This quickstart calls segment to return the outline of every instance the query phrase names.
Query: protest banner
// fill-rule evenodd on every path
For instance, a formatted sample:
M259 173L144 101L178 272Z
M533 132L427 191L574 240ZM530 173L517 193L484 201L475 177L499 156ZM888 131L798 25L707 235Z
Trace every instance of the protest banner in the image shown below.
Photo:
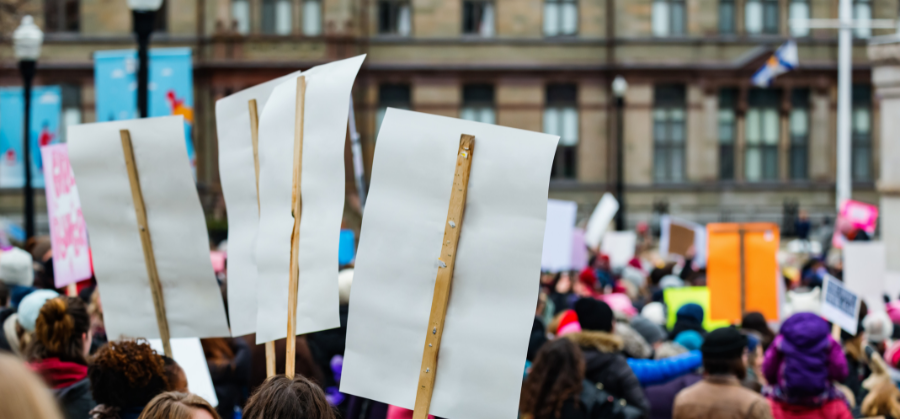
M71 168L66 144L48 145L40 149L44 165L45 191L50 231L50 236L53 253L53 265L55 288L62 288L92 276L91 262L85 225L74 175Z
M24 149L23 144L24 96L22 88L0 88L0 188L22 188L25 183ZM31 107L31 114L29 132L32 186L38 188L44 187L43 163L40 148L49 145L59 143L59 129L61 110L61 90L59 86L37 86L32 88Z
M823 286L824 297L821 306L821 316L839 326L851 335L856 335L859 322L859 310L862 299L857 294L853 292L837 279L830 275L826 275Z
M339 327L338 299L339 235L343 213L345 185L344 158L350 94L357 73L366 56L355 57L315 67L283 82L273 89L259 118L259 227L256 245L257 277L257 313L256 340L261 343L291 336L287 341L286 375L293 377L295 335Z
M887 289L886 284L886 254L884 242L846 242L842 251L843 260L843 283L846 288L862 298L865 302L869 311L885 311L885 306L883 297Z
M616 231L614 232L607 232L603 238L600 249L600 253L609 256L611 268L621 268L627 265L630 260L634 257L637 243L637 234L633 231Z
M667 215L663 215L660 220L660 233L659 250L660 256L667 259L671 253L683 257L688 257L692 247L694 252L692 262L699 267L706 267L707 259L707 235L706 228L701 225L685 220L680 219Z
M846 234L855 229L864 232L870 239L874 234L877 226L877 222L879 211L877 206L847 199L841 203L840 210L836 219L834 232L832 238L832 246L838 249L843 249L844 245L849 241Z
M172 357L184 371L188 386L191 393L201 397L214 407L218 406L218 401L208 365L200 340L197 338L180 338L171 340ZM149 339L148 342L154 350L159 353L163 353L163 345L161 339Z
M667 328L672 329L676 321L677 311L686 304L691 303L700 305L704 311L704 315L703 326L705 330L710 331L722 327L727 327L731 322L724 320L715 320L711 317L710 302L710 290L706 287L683 287L679 288L669 288L665 289L663 298L667 308Z
M589 260L589 253L585 241L585 230L580 228L574 228L572 236L572 256L571 269L575 271L580 271L587 267Z
M414 418L425 418L427 414L452 418L513 418L517 417L522 376L537 297L550 171L559 137L468 121L388 108L379 134L353 284L340 391L410 409L415 408ZM491 347L491 356L485 357L484 347Z
M588 246L593 249L597 249L601 242L603 236L609 226L620 206L619 203L613 195L609 193L605 193L595 208L589 220L585 230L585 241Z
M577 213L577 203L570 201L563 201L550 199L547 203L547 214L545 227L541 265L542 271L553 272L560 272L572 269L573 245L572 237Z
M711 298L711 319L739 322L745 313L755 311L761 312L768 321L779 320L778 291L778 267L776 256L779 246L780 235L777 225L770 223L713 223L707 225L709 254L707 264L707 284Z
M94 269L103 298L104 318L107 334L111 340L126 337L161 338L167 355L172 356L167 340L175 338L230 336L223 303L211 264L205 218L193 180L185 146L183 117L176 116L71 126L68 131L69 158L76 180L93 252Z

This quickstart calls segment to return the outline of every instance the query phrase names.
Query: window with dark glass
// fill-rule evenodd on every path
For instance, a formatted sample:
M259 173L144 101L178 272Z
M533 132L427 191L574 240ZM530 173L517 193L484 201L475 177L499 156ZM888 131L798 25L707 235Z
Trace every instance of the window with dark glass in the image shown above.
M486 84L472 84L463 86L463 106L460 113L461 119L493 124L495 123L494 97L494 86Z
M379 86L378 107L376 113L376 136L379 131L383 119L388 108L395 108L407 110L411 110L411 90L409 85L405 84L383 84Z
M546 133L560 136L557 150L551 171L551 178L574 179L577 175L577 149L579 138L579 123L577 99L577 86L572 84L559 84L557 85L547 85L546 90L546 96L543 120L543 128Z
M736 32L735 25L735 0L720 0L719 5L719 20L718 25L720 34L733 34Z
M684 0L654 0L652 12L652 28L654 36L684 35L685 31L686 17Z
M654 143L654 153L653 166L654 180L658 182L679 182L684 180L686 102L685 87L681 85L657 85L654 90L653 131Z
M239 34L246 35L250 33L250 0L231 0L231 12L233 23L233 29L236 30Z
M262 20L261 25L262 33L266 34L281 35L289 35L292 31L292 0L262 0Z
M576 0L544 0L544 14L543 18L544 34L547 36L560 36L573 35L577 33L578 25L578 5Z
M779 30L779 4L778 0L747 0L745 4L745 29L750 34L778 34Z
M80 29L80 0L44 0L44 13L45 21L44 30L47 32L78 32Z
M67 131L67 127L73 126L82 123L81 102L81 86L76 84L61 84L62 105L61 126L59 131L62 143L67 141L66 135Z
M730 88L720 90L719 95L718 126L719 156L719 178L722 180L733 180L735 176L735 153L736 131L736 109L738 93L737 89Z
M872 177L872 147L871 140L872 136L871 93L871 87L866 85L854 85L852 93L851 139L852 147L852 177L854 181L870 181Z
M751 89L748 96L748 109L745 116L746 129L745 134L746 147L744 153L745 179L750 182L767 181L773 181L778 179L778 146L780 134L779 102L781 94L780 90L770 89Z
M791 180L804 180L808 178L808 149L810 118L809 105L810 89L794 89L791 93L791 103L792 107L789 119L789 129L790 141L788 170Z
M408 36L411 31L411 15L410 2L405 0L380 0L378 3L378 26L380 34L387 34L404 36Z
M467 0L463 2L462 30L463 34L472 35L476 35L484 37L491 37L494 33L494 4L492 1L478 0Z

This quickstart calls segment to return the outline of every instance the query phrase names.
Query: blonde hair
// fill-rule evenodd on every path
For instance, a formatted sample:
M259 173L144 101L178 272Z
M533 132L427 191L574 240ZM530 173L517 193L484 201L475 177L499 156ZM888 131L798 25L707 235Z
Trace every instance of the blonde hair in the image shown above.
M63 418L52 395L40 379L33 373L18 359L10 355L0 354L0 417L5 418L61 419Z
M202 398L194 394L175 392L168 392L157 395L149 402L139 417L139 419L191 419L195 410L203 410L207 412L215 419L220 418L213 407Z

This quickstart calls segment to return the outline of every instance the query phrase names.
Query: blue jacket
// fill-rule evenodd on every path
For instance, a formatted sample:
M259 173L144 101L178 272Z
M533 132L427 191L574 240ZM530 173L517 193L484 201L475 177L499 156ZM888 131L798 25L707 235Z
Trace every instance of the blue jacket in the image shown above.
M702 356L700 350L696 350L661 360L639 359L628 358L627 362L643 387L647 386L661 384L688 373L696 369L702 365Z

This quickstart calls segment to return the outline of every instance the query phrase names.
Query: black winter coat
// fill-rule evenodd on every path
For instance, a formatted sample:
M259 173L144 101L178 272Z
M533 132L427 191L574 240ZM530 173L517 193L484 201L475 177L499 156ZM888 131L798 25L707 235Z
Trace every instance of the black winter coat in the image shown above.
M64 388L53 390L55 396L58 402L63 414L66 419L86 419L90 417L89 412L97 405L93 399L90 389L90 383L87 377L76 383Z
M650 406L640 385L639 381L627 363L626 359L621 353L623 346L621 338L609 333L594 331L585 331L578 333L573 333L565 336L577 344L582 350L585 361L585 379L593 383L602 385L602 389L614 396L639 409L647 416L650 410Z

